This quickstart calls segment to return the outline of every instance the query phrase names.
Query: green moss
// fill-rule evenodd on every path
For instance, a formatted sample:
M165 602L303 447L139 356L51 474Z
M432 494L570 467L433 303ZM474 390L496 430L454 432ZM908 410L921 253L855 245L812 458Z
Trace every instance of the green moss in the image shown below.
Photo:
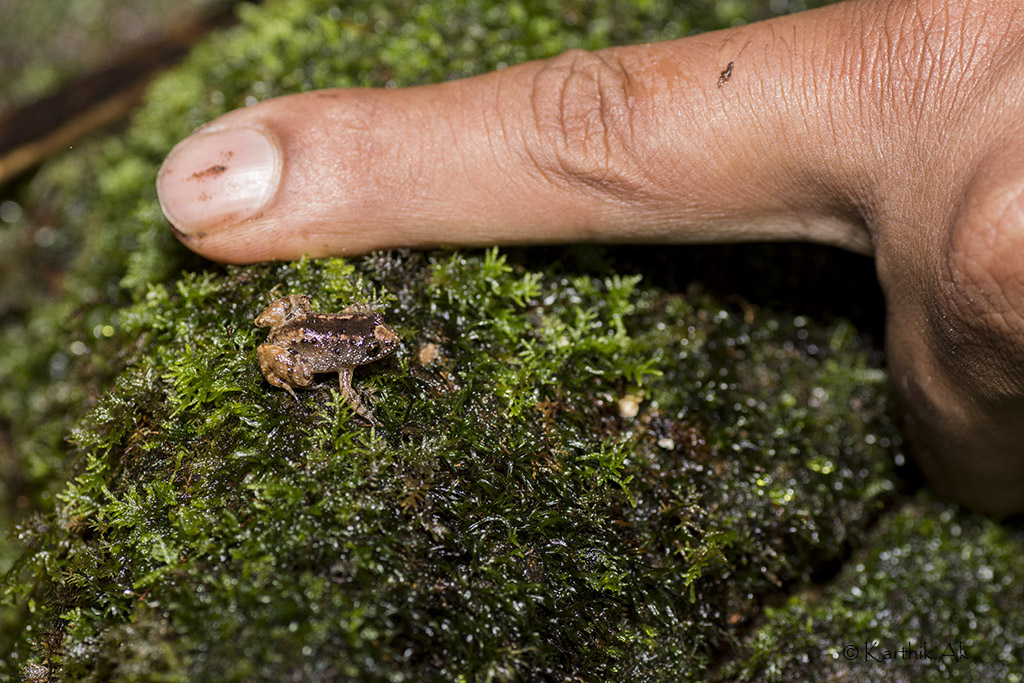
M1024 619L1020 607L1024 600L1024 537L1019 526L1000 525L922 496L885 520L873 534L870 545L850 562L823 595L807 594L794 596L784 607L766 610L766 622L749 642L749 658L725 677L747 680L811 680L809 672L816 672L815 679L911 681L980 680L1021 681L1024 668Z
M22 532L30 551L13 572L23 600L35 600L36 658L70 678L127 678L120 653L182 679L277 679L291 675L405 679L538 675L643 679L651 665L673 679L704 670L734 621L754 615L758 597L834 558L893 484L886 443L896 437L883 412L865 410L857 401L879 403L883 376L864 367L853 336L843 327L810 332L794 346L804 324L720 306L694 290L685 298L637 288L638 280L523 271L492 250L479 255L378 255L351 262L331 259L186 275L171 285L157 285L119 317L126 337L136 340L124 372L74 433L82 471L64 486L55 514ZM404 347L393 360L359 369L357 386L369 399L383 427L372 431L346 408L329 378L298 401L264 383L253 356L263 334L250 322L272 296L310 291L317 309L333 311L352 301L382 301ZM836 419L864 426L837 438ZM841 465L821 466L822 454L844 452ZM781 382L790 397L768 403Z

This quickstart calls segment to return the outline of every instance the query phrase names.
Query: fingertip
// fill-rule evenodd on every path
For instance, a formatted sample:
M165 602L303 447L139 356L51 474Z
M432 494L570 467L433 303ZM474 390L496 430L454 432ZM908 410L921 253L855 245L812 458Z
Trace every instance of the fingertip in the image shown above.
M279 145L270 133L254 127L214 127L203 128L181 142L169 153L158 174L156 186L161 209L178 236L191 247L194 242L212 233L230 230L257 215L273 200L281 181L282 157Z

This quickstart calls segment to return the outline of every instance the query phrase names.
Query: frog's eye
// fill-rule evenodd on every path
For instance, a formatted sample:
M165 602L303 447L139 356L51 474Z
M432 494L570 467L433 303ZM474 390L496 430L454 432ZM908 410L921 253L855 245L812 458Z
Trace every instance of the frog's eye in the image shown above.
M280 304L281 308L283 321L289 320L306 315L311 314L312 310L309 298L305 295L293 295L278 300L273 306Z
M394 343L392 339L375 335L370 339L366 349L366 355L370 358L375 359L381 356L386 355L392 350Z

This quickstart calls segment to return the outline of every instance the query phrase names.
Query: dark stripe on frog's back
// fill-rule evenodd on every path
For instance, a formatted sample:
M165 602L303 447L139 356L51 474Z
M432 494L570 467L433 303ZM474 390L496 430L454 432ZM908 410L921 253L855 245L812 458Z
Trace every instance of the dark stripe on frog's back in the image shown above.
M373 337L377 322L374 317L360 314L353 315L341 314L337 315L321 314L286 323L274 331L272 343L279 344L300 352L303 358L311 365L314 372L336 371L342 365L359 365L367 362L362 356L361 348Z

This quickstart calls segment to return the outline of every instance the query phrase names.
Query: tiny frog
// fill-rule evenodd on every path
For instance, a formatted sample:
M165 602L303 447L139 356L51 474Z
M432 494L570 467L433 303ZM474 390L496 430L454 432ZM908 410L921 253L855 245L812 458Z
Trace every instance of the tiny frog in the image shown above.
M399 341L397 333L384 323L381 314L353 306L337 314L313 313L309 298L304 295L293 295L276 300L255 319L255 326L271 328L266 342L258 347L257 355L263 375L271 385L285 389L298 401L294 388L311 385L314 373L338 372L341 392L355 412L372 423L377 422L352 388L351 383L354 368L383 358L395 351Z

